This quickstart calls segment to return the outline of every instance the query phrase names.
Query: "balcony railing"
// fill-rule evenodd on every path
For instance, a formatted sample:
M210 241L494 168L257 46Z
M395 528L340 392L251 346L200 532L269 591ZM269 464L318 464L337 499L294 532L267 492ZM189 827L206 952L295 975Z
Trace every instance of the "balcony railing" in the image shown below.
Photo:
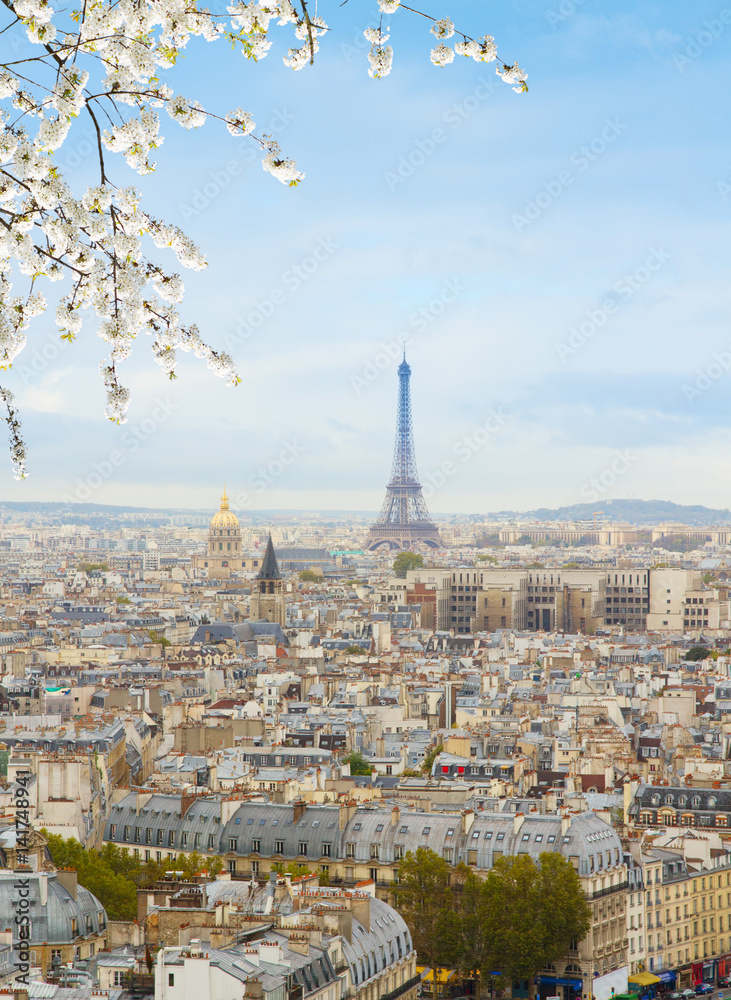
M601 897L627 889L628 885L627 880L625 882L610 886L606 888L595 891L589 898L593 899L597 899Z
M410 990L418 986L421 981L421 976L417 974L389 993L381 996L378 1000L395 1000Z

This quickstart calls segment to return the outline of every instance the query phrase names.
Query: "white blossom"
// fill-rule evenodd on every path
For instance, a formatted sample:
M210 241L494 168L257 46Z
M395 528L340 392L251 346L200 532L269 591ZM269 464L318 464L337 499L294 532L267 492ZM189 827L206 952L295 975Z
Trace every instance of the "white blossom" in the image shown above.
M273 140L269 139L266 144L267 152L262 163L263 169L271 174L283 183L293 187L304 179L305 175L297 170L297 166L294 160L283 158L279 144Z
M472 56L476 61L487 62L492 62L496 60L497 56L497 47L492 36L487 35L477 41L478 49L477 53Z
M100 212L105 212L111 204L112 200L112 192L105 186L89 187L82 197L82 204L87 211Z
M373 45L368 53L369 68L368 72L370 77L375 78L381 78L386 76L391 72L393 60L393 50L391 46Z
M445 18L436 21L430 30L432 34L441 39L446 39L452 37L455 32L454 24L449 18Z
M247 135L254 131L255 123L251 114L242 110L241 108L237 108L226 116L226 122L228 131L233 135Z
M206 117L200 105L195 101L189 101L180 94L168 101L167 108L168 113L173 120L186 129L196 128L203 125Z
M0 70L0 99L3 99L13 94L18 88L18 81L16 77L6 70Z
M503 65L496 68L496 72L506 83L513 84L512 88L515 92L520 93L527 91L527 86L525 82L527 78L527 73L523 70L516 63L512 66Z
M446 66L454 60L455 54L453 49L446 45L440 44L431 50L430 57L433 64L437 66Z
M34 140L34 145L41 150L48 151L53 151L61 147L68 133L72 121L69 117L59 118L45 118L40 124Z

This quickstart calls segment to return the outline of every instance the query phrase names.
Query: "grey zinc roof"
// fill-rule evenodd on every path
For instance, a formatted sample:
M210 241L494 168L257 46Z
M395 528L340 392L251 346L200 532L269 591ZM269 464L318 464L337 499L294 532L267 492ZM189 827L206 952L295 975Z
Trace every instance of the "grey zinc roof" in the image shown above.
M105 827L104 839L123 844L124 826L130 826L130 844L134 843L134 829L140 828L140 844L146 844L146 830L152 830L150 844L156 844L155 831L162 829L164 846L168 847L168 835L171 830L176 833L174 847L181 847L181 832L189 833L187 848L193 850L195 846L194 834L200 834L198 849L207 850L208 835L214 835L215 850L220 848L220 802L216 799L201 797L192 803L183 819L180 813L180 796L152 795L137 814L137 792L132 792L112 808ZM112 824L116 827L114 838L111 834Z
M28 879L31 925L31 945L65 943L92 933L99 933L106 925L106 912L97 898L85 888L78 886L76 901L67 889L58 882L55 873L42 874L29 872L21 875L17 872L0 871L0 913L8 917L17 912L19 898L16 884L19 878ZM47 889L46 902L43 904L40 881L46 879ZM76 934L72 929L72 920L76 920ZM87 916L90 922L87 929Z
M388 863L395 860L394 848L396 844L403 846L404 852L422 847L431 849L441 855L445 847L457 848L461 833L462 820L460 814L446 814L411 812L401 812L397 821L392 823L397 814L386 810L357 810L343 833L343 844L354 844L354 855L356 860L367 861L371 859L371 845L379 844L379 859Z
M335 856L339 835L339 806L318 806L305 808L295 824L293 805L266 803L245 803L225 826L222 835L222 851L229 851L229 838L237 839L237 853L248 854L252 852L251 841L256 839L261 841L261 854L277 854L275 840L284 841L283 856L294 857L300 856L299 843L307 843L307 857L321 857L323 853L322 845L329 842L332 846L332 855Z
M378 974L387 966L396 962L401 957L413 950L410 933L404 920L395 910L379 899L373 897L370 901L370 931L366 930L358 920L354 919L350 943L344 938L343 945L343 953L350 967L353 981L359 985Z
M140 828L140 845L146 844L146 829L163 830L163 844L168 847L168 831L176 831L174 847L182 847L180 832L189 832L187 850L197 847L191 834L201 833L198 849L208 851L208 834L214 834L214 853L245 855L253 853L253 841L257 839L262 856L301 857L300 844L306 844L306 856L311 859L324 857L323 844L330 844L330 858L348 858L348 845L353 845L353 859L368 863L373 845L378 845L378 860L387 863L395 862L396 844L406 853L423 846L441 854L451 848L453 862L469 863L471 850L476 852L475 862L479 868L491 868L498 851L506 855L525 853L535 858L544 852L558 851L566 858L577 859L580 874L612 868L622 860L621 844L613 828L592 811L571 816L562 830L562 817L550 814L477 811L469 829L463 834L463 815L451 812L425 812L373 807L358 807L341 832L339 825L341 811L337 805L307 805L295 821L295 805L249 801L242 802L225 825L219 823L221 801L207 796L195 800L182 820L180 816L180 796L155 794L136 814L136 793L132 793L112 809L104 837L111 841L110 824L116 824L116 843L125 843L122 839L124 825L130 826L130 843L134 843L134 827ZM151 833L150 844L157 844L156 832ZM278 840L282 842L282 852L276 850Z
M30 981L27 988L28 990L29 1000L93 1000L93 988L88 986L64 987L37 981ZM124 993L122 989L111 988L108 992L109 1000L120 1000Z

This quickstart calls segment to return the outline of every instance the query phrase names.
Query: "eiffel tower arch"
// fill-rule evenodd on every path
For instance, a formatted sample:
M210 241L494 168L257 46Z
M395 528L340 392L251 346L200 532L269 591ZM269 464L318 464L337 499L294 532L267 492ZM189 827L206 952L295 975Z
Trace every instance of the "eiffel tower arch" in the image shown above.
M399 387L397 425L392 471L386 494L378 518L370 529L366 543L366 550L373 551L385 544L392 550L407 550L419 545L425 545L431 548L442 548L443 544L436 527L432 520L423 497L416 466L411 413L410 383L411 369L406 360L404 352L404 358L398 369Z

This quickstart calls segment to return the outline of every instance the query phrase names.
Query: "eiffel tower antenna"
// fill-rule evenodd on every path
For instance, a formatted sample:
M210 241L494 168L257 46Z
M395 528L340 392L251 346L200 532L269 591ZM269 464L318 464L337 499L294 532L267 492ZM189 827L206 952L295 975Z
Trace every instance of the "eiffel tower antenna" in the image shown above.
M420 544L439 549L443 543L427 509L422 493L416 466L411 413L410 383L411 369L406 360L404 345L403 361L398 368L399 387L396 434L392 471L385 498L379 516L371 528L366 543L366 549L373 551L383 544L392 549L409 549Z

